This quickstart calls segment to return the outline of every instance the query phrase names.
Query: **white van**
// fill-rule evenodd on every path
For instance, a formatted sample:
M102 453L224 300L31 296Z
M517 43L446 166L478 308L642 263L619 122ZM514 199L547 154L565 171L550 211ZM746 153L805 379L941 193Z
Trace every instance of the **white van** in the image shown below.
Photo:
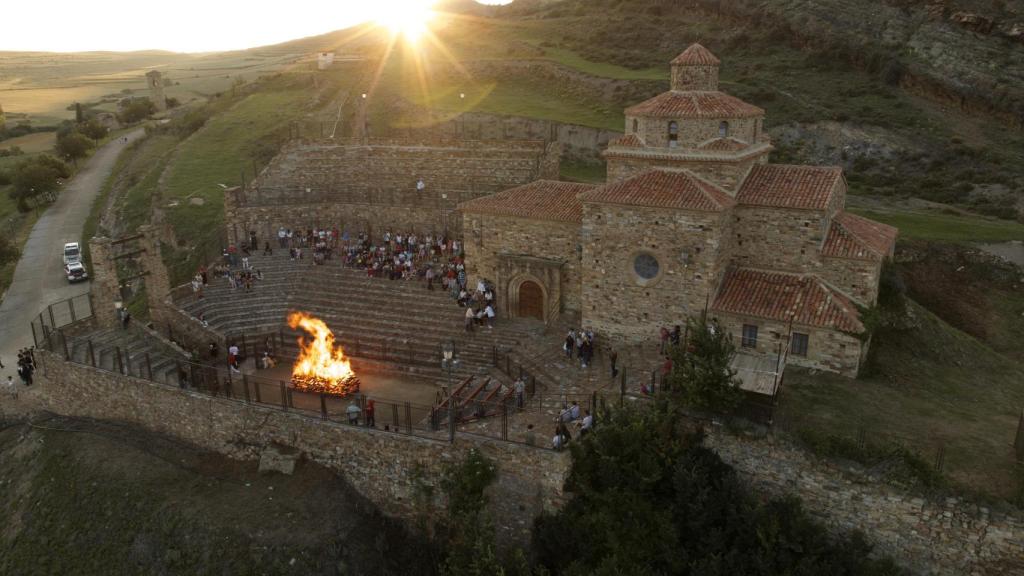
M63 250L63 262L65 266L71 263L81 261L81 251L79 243L75 242L65 243Z

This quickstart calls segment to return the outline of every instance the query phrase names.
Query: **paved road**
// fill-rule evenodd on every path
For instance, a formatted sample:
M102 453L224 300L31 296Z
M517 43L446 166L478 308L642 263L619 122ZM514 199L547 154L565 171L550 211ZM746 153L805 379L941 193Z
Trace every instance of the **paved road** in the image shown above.
M17 350L33 344L30 321L48 304L89 292L89 282L69 284L63 275L62 247L65 242L80 240L85 221L106 178L111 172L119 154L127 144L117 139L100 148L72 180L68 182L58 200L42 215L33 228L16 269L12 284L0 304L0 360L5 365L0 374L4 381L9 373L17 379L15 362ZM140 129L127 134L129 142L143 136L144 130Z

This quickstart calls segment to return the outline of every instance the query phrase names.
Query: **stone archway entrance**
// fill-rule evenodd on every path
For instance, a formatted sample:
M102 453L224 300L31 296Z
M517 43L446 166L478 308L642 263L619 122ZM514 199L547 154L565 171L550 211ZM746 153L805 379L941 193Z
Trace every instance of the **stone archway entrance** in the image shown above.
M540 285L532 281L529 280L522 282L519 288L518 301L518 317L531 317L539 320L544 321L544 294Z

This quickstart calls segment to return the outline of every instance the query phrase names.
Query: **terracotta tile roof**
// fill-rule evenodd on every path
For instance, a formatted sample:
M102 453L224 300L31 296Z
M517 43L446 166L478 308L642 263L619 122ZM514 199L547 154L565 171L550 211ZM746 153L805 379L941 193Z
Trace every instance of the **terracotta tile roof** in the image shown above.
M756 270L742 268L730 270L726 275L712 307L715 312L749 316L789 323L792 318L794 324L832 329L847 332L862 332L863 328L856 308L847 298L829 287L816 277Z
M725 93L714 91L668 91L624 110L627 116L677 118L681 119L690 118L743 118L764 116L764 110Z
M736 204L799 209L822 210L826 208L830 200L834 186L842 177L842 169L837 167L825 167L790 165L762 164L754 166L736 194Z
M720 60L706 48L699 43L695 43L690 45L687 49L670 62L671 64L682 65L720 65Z
M577 196L593 189L595 185L547 180L539 180L528 184L464 202L459 205L459 209L465 212L491 214L542 220L570 222L582 222L582 204Z
M880 260L891 255L898 232L896 228L842 211L833 219L827 236L822 248L822 255L827 256L873 260Z
M644 147L645 145L643 141L639 137L634 134L629 134L610 141L609 141L608 145L618 147Z
M716 138L708 141L698 146L698 149L709 151L736 151L746 148L748 144L731 137L725 138Z
M586 193L582 197L583 202L592 202L704 211L719 211L734 204L733 200L721 189L686 172L657 170L652 170L627 179L600 187Z

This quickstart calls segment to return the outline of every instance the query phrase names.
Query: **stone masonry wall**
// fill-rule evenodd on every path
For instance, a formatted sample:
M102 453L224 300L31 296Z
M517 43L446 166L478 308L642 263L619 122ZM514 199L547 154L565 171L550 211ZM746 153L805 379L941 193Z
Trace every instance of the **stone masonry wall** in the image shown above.
M582 310L583 325L613 337L634 340L652 337L652 326L682 324L687 317L702 310L718 283L723 266L721 236L729 231L728 213L692 212L607 204L585 203L581 240L583 247ZM658 258L660 274L652 281L641 281L634 271L634 258L641 253L648 253Z
M416 142L397 140L374 139L362 141L295 140L287 144L247 189L234 192L233 197L225 199L225 213L229 242L239 242L248 230L255 230L260 238L274 238L278 227L295 228L320 226L348 228L352 231L393 227L420 232L459 229L460 221L449 217L458 203L548 177L557 177L560 146L539 141L452 141ZM423 179L425 187L422 191L416 189L418 179Z
M562 491L569 455L462 434L458 435L454 444L389 432L352 427L304 415L196 393L63 361L58 355L41 350L36 355L41 364L39 383L48 409L64 415L130 422L239 459L255 459L261 448L273 442L298 447L309 458L341 473L355 488L390 515L408 517L415 513L412 497L417 476L435 486L442 464L462 457L471 448L479 449L498 464L499 475L490 498L501 541L525 545L536 513L559 508L566 496ZM776 497L791 494L801 497L805 508L836 533L860 529L880 554L888 554L918 574L1008 576L1024 573L1024 518L1019 513L1003 514L953 498L930 500L883 484L866 474L820 461L781 441L746 439L713 428L705 441L750 484L756 494Z
M787 364L831 371L853 378L857 376L861 360L867 347L856 338L841 332L794 324L791 331L808 335L808 348L806 356L798 356L790 352L787 358ZM786 323L760 318L712 312L719 324L733 336L733 342L737 349L772 355L778 354L778 344L786 339L790 332L790 326ZM758 336L756 346L752 348L742 347L742 328L744 324L758 326Z
M402 517L414 517L414 489L417 476L436 487L443 464L461 459L469 449L478 449L498 465L498 478L491 494L492 512L497 524L499 541L520 546L527 544L533 520L541 511L557 509L563 499L562 488L569 461L569 454L460 434L454 443L326 421L292 411L288 412L244 402L208 396L63 361L59 356L43 351L37 355L43 364L41 383L48 410L64 415L129 422L235 458L256 459L262 447L275 442L300 449L308 458L338 472L386 514Z
M637 133L648 146L669 149L694 149L706 141L720 137L720 124L723 120L728 123L727 137L731 137L747 143L755 143L764 134L761 128L762 118L737 118L687 119L627 117L627 129L632 133L633 120L637 121ZM669 124L674 120L677 124L677 148L669 148Z
M706 444L713 449L759 492L774 496L792 494L801 497L804 507L832 530L843 532L856 529L862 531L879 553L890 555L916 573L957 576L965 575L1006 576L1024 574L1024 518L1018 513L1010 515L1001 514L956 498L928 499L886 485L859 473L817 460L797 448L782 443L740 438L716 430L707 437Z
M827 231L828 221L823 211L801 210L789 210L741 206L734 211L734 233L731 241L734 247L734 262L741 266L790 272L816 272L820 261L820 247Z
M446 230L456 237L461 237L461 220L455 212L457 201L450 199L432 209L424 207L337 203L326 202L313 204L247 207L233 209L228 220L228 235L232 242L244 240L248 231L256 231L260 242L269 241L276 250L277 231L281 226L290 229L326 228L331 229L335 227L352 235L362 232L372 233L376 239L386 230L407 232L441 234Z
M821 278L838 290L864 305L873 305L877 299L878 289L882 265L882 261L858 260L846 258L823 257L817 273Z
M470 286L475 286L477 278L483 278L493 281L499 281L499 254L518 254L564 261L564 265L561 269L561 286L557 286L563 310L580 310L580 265L577 247L580 243L580 228L578 223L534 220L481 214L464 214L464 223L467 270ZM513 300L504 292L509 286L498 286L499 305L504 311L504 303ZM514 277L505 281L515 281Z

